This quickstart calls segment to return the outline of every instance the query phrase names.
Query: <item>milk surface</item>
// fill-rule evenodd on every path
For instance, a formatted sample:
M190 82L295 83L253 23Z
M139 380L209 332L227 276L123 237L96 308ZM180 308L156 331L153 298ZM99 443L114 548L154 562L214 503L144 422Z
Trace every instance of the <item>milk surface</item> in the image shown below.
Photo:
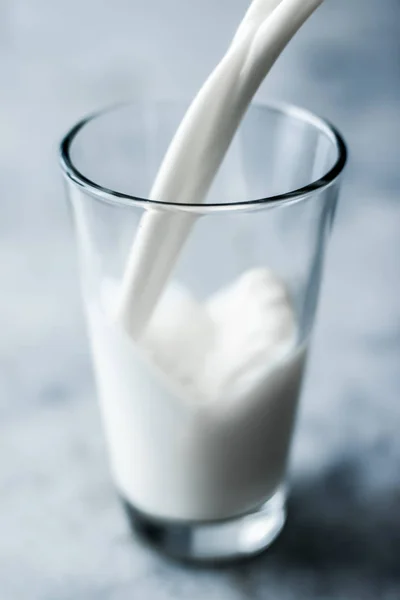
M180 285L171 283L162 296L143 336L135 343L114 315L120 289L118 282L105 282L101 299L90 303L89 311L91 339L106 431L110 447L112 466L118 488L127 500L147 514L161 518L183 520L208 520L232 517L253 509L271 497L283 479L307 348L298 345L298 334L293 310L284 285L268 269L253 269L203 303L199 303Z

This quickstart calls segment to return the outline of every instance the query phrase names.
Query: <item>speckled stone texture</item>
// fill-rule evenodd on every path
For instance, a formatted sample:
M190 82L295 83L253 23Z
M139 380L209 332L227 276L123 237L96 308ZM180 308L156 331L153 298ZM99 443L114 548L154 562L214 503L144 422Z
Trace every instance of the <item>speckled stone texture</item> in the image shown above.
M291 475L293 484L288 527L276 545L262 557L241 566L220 570L192 569L169 562L132 541L110 479L93 385L80 301L73 240L56 159L57 142L66 129L85 112L129 97L194 93L225 47L247 3L243 0L124 0L102 1L2 0L0 7L0 284L0 600L241 600L245 599L286 600L394 600L400 598L400 174L399 164L400 136L400 2L396 0L327 0L281 58L261 92L261 97L281 98L304 105L336 122L350 144L351 159L328 259L313 350L293 452Z

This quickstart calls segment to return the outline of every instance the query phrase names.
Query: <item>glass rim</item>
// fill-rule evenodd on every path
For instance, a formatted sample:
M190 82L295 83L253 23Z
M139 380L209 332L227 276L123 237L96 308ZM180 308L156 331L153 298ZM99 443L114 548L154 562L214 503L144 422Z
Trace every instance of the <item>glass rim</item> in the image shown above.
M153 207L174 212L182 212L200 214L267 208L289 204L306 199L309 195L326 189L336 182L342 173L346 164L348 153L346 144L341 134L335 126L325 119L304 108L284 102L251 102L251 107L277 112L288 117L307 123L326 135L335 145L337 152L337 159L331 168L319 178L300 188L276 195L247 200L230 202L193 204L189 203L168 202L160 200L154 200L117 191L98 184L87 177L75 166L70 154L71 147L77 135L87 124L108 113L129 106L139 106L141 102L124 102L106 107L90 114L78 121L67 133L62 139L59 148L59 159L64 176L88 194L97 199L109 203L125 206L134 206L146 209Z

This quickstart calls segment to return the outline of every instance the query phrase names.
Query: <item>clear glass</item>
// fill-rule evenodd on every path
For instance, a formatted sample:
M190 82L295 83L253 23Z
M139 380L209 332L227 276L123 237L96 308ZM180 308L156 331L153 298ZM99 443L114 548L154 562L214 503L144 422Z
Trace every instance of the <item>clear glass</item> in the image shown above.
M156 102L115 107L85 119L73 128L61 143L61 161L74 216L96 378L115 483L134 529L151 544L179 558L191 560L224 560L252 555L266 548L277 536L285 521L285 473L308 346L319 291L327 234L331 228L347 149L338 133L328 123L301 109L283 105L251 106L238 131L204 205L167 203L146 199L161 161L186 108L182 103ZM204 375L211 378L226 366L226 347L236 350L237 367L231 374L235 382L253 366L247 347L262 341L265 328L248 324L263 303L254 307L254 295L245 294L231 315L223 308L225 351L202 345L203 334L213 319L203 320L214 295L251 274L250 278L273 276L273 283L289 304L296 333L285 361L276 360L275 352L258 355L259 368L264 370L257 393L244 386L246 394L224 392L202 395L192 381L174 380L178 376L167 363L178 355L183 372L187 356L195 357L196 365L212 365ZM156 343L164 342L163 359L142 348L142 338L134 340L120 324L113 311L135 236L145 214L162 215L168 228L184 215L192 215L190 231L154 313L162 305L163 316ZM265 329L276 326L278 313L273 313ZM171 337L171 331L181 327L179 339ZM277 310L269 297L267 310ZM213 350L213 362L206 363Z

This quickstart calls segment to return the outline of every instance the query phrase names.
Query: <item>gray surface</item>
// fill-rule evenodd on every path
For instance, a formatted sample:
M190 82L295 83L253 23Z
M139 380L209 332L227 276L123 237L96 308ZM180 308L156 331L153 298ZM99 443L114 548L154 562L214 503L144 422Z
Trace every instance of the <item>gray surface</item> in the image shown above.
M292 460L293 495L290 522L282 538L267 555L242 567L220 571L192 570L170 563L132 542L111 485L93 387L78 290L72 240L55 159L56 143L62 132L85 111L138 94L171 96L196 89L225 46L247 2L230 0L184 1L89 0L61 3L48 0L2 0L0 7L0 254L0 600L205 599L394 599L400 597L400 402L400 318L399 89L400 3L396 0L329 0L285 53L260 94L296 101L330 118L344 131L353 154L330 252L313 353ZM173 25L180 7L183 21Z

